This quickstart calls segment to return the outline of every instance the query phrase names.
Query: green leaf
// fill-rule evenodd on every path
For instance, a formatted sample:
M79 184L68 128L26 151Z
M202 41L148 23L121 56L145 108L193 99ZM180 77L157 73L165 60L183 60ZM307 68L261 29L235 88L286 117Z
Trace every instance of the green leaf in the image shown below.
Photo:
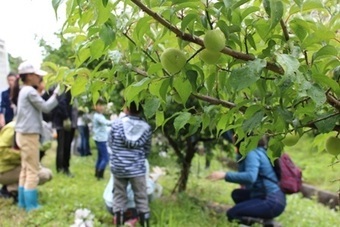
M335 47L330 45L327 45L323 47L319 50L313 54L312 61L313 62L318 59L319 59L330 56L335 56L335 58L338 54L338 50Z
M196 91L197 85L197 81L198 75L197 71L193 70L187 70L186 72L186 76L189 81L190 82L193 89L191 90Z
M86 60L90 58L91 54L90 49L86 47L84 47L79 50L77 55L76 62L75 62L78 67L86 61Z
M107 46L108 46L112 44L112 43L115 39L115 34L112 28L109 26L105 24L101 29L99 33L100 38L104 41L106 47Z
M153 97L151 98L147 98L145 101L144 108L144 113L146 117L146 118L150 119L153 115L154 116L160 106L160 101L157 97Z
M259 7L255 6L249 6L251 7L246 7L246 8L242 13L242 18L245 18L249 15L260 10Z
M270 0L270 8L271 12L270 17L270 29L274 28L280 21L283 15L284 10L282 1L278 0Z
M234 69L231 73L229 80L229 85L236 91L238 91L248 87L255 83L260 77L262 69L266 66L266 61L258 59L256 59L256 60L248 62L246 66L241 68Z
M334 116L334 114L329 114L327 113L320 116L319 119L323 119L324 120L317 121L315 124L318 129L319 132L322 133L326 133L331 132L336 124L340 119L340 117L338 116ZM330 116L332 117L329 117Z
M164 121L164 112L162 111L157 111L156 114L156 119L155 117L156 121L156 127L158 127L162 125Z
M319 74L315 73L313 75L313 79L316 80L314 81L321 85L327 86L331 88L333 89L331 90L338 91L340 88L339 82L338 84L335 80L334 80L323 74Z
M174 123L174 127L176 131L176 134L178 134L179 130L183 128L187 124L191 117L191 113L185 112L181 112L175 119L173 125Z
M104 7L106 7L108 3L109 0L102 0L102 3Z
M173 86L176 90L179 95L180 96L183 103L187 103L186 102L190 96L192 92L192 89L191 84L188 79L181 75L179 76L175 76L173 79Z
M169 79L160 79L156 80L153 80L151 84L150 82L149 89L149 90L151 94L156 96L160 98L165 102L166 100L167 91L170 83Z
M132 100L142 92L140 91L146 90L148 86L149 82L150 84L150 80L149 78L145 78L140 81L131 85L125 89L125 93L124 91L125 96L128 100Z
M254 129L259 127L264 116L264 111L261 110L253 114L254 115L244 121L242 127L242 129L246 132L250 132L254 130Z
M104 46L104 42L100 39L96 39L98 40L93 41L90 46L90 51L92 60L93 59L99 59L103 54Z
M290 22L290 27L294 33L299 39L301 42L304 41L307 36L310 29L309 23L301 19L295 18Z
M194 23L198 18L197 19L197 14L189 14L185 16L182 21L181 26L181 30L184 31L185 31L188 26L190 23Z
M285 75L288 75L293 76L295 72L297 72L300 65L299 61L295 58L292 56L285 54L278 54L276 55L277 59L277 62L281 65L285 72Z
M81 94L85 92L87 90L86 86L88 81L88 77L83 74L78 74L78 75L73 84L71 88L71 91L72 97L76 97Z
M55 14L56 18L58 18L57 13L58 9L60 5L63 1L64 0L52 0L52 4Z
M315 84L308 90L307 91L307 95L315 102L317 106L319 106L323 105L326 101L326 96L323 89L319 86L319 85Z
M267 36L270 30L270 24L267 22L263 20L259 20L256 22L254 22L254 26L256 30L257 34L259 34L259 35L263 41L267 41Z

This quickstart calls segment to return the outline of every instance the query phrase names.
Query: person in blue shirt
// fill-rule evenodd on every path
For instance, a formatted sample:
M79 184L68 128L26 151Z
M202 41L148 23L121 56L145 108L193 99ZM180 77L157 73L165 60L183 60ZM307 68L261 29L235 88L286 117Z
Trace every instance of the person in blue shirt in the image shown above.
M227 211L227 216L229 221L237 221L246 225L250 225L256 222L264 223L264 226L269 226L273 223L272 219L279 216L284 211L286 204L285 194L281 190L278 184L273 182L278 181L278 180L270 161L266 153L266 148L268 141L267 137L264 136L258 143L258 147L252 150L242 159L240 159L238 170L237 172L230 171L226 172L222 171L216 171L210 174L207 178L214 181L223 179L227 182L240 184L243 186L232 191L231 196L236 205Z
M14 87L16 80L17 75L14 73L9 73L7 76L7 80L9 87L8 89L2 92L1 91L0 104L0 129L6 124L12 121L14 117L14 112L13 105L11 101L11 88Z
M107 165L109 161L109 156L107 147L108 133L108 128L111 124L113 122L105 118L104 113L103 115L105 108L105 102L103 99L99 99L96 103L95 107L95 111L96 111L93 116L92 122L93 126L92 130L93 134L93 138L95 142L98 151L97 162L96 160L95 171L95 177L99 180L104 178L104 172Z

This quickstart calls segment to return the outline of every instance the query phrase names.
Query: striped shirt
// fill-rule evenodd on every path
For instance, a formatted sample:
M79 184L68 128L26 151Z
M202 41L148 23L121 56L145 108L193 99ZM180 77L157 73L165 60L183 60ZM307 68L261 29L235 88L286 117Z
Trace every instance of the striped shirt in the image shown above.
M152 131L150 125L145 122L141 117L128 115L121 118L115 119L112 124L111 129L109 136L108 141L109 146L112 152L110 155L110 160L111 170L113 174L117 177L124 178L129 178L133 177L142 176L146 174L145 160L149 152L150 152L151 144Z

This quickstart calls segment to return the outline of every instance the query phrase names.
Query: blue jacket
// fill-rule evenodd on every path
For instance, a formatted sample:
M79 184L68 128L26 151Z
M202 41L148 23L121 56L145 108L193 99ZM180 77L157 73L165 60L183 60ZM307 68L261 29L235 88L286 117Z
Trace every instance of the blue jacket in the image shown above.
M260 197L262 198L267 195L281 190L278 184L272 181L278 182L277 176L276 175L264 148L256 148L248 153L244 160L240 161L239 166L239 172L228 172L225 176L225 180L229 182L238 183L244 185L246 189L251 190L251 197ZM265 178L261 176L267 176ZM270 179L274 181L268 180Z
M6 124L13 120L14 114L12 107L11 109L10 93L10 89L8 89L4 91L1 93L0 101L1 99L0 106L0 113L4 114L5 122Z

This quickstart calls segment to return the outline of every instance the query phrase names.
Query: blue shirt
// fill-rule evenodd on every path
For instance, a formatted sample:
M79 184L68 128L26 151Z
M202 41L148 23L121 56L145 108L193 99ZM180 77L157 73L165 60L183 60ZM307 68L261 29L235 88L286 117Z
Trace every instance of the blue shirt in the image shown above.
M12 108L11 109L10 93L10 89L7 89L1 93L0 112L2 114L4 114L5 122L6 124L13 120L14 116L14 112Z
M112 123L109 119L108 121L103 114L99 113L95 112L97 113L94 113L92 122L93 124L93 130L92 128L93 134L93 138L95 141L102 142L106 142L108 138L108 126Z
M228 172L225 176L225 180L229 182L238 183L244 185L246 189L251 190L251 197L262 197L269 194L274 193L280 190L278 183L277 185L278 180L273 168L264 148L256 148L248 153L244 160L239 163L239 172ZM267 176L265 178L261 176Z

